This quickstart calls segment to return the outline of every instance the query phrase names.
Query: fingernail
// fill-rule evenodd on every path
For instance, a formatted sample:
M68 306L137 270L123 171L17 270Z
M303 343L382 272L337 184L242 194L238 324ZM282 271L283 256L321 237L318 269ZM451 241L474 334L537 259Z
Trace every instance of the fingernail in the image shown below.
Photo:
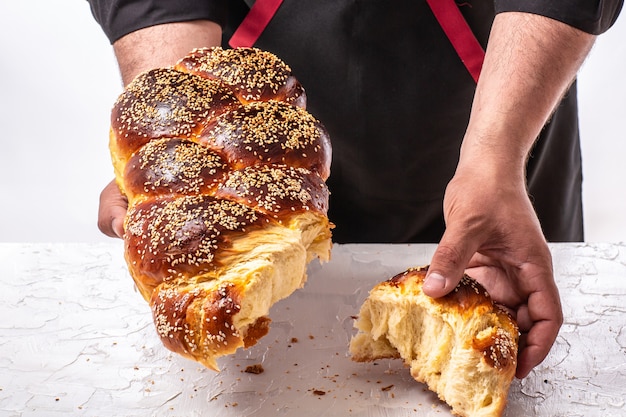
M440 290L445 288L446 281L444 277L438 273L434 272L429 274L426 279L423 285L423 289L432 290Z

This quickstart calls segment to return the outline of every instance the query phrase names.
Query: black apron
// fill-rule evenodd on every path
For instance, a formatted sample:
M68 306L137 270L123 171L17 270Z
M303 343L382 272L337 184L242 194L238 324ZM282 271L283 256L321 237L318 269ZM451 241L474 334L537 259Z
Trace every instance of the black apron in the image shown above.
M284 0L254 46L273 52L288 64L307 91L309 112L323 122L329 131L333 147L333 160L328 184L331 192L329 217L336 227L333 233L335 242L438 242L445 228L442 205L445 188L454 173L475 90L475 82L442 29L426 1L404 0ZM543 131L531 154L527 170L529 192L548 241L583 241L581 185L582 180L577 118L576 88L574 84ZM465 2L460 8L478 42L485 48L494 15L493 2ZM224 47L250 9L245 3L232 2L228 24L224 32Z

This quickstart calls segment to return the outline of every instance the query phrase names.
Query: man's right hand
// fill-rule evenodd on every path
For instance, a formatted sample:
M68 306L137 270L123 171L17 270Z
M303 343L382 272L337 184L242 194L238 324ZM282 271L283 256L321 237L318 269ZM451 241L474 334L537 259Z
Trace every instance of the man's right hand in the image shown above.
M100 195L100 200L98 216L98 227L102 233L110 237L122 238L124 233L124 220L128 207L128 199L122 194L114 179L104 188Z

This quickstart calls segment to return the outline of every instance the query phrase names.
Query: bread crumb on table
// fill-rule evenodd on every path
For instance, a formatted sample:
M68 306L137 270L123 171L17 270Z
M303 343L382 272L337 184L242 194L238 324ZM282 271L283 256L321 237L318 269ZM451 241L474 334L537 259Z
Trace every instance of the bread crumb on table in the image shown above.
M245 372L248 373L256 374L260 374L264 372L264 369L262 365L260 364L253 364L255 365L250 365L245 368Z

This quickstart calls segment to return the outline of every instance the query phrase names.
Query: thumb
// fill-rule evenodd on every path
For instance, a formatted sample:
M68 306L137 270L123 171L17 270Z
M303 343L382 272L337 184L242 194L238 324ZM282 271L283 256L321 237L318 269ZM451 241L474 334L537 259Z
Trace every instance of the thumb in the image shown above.
M100 197L100 203L98 211L98 228L106 235L110 237L115 237L122 238L124 233L123 225L128 205L128 201L122 194L114 179L102 191Z
M435 298L441 297L451 292L458 284L461 280L465 270L477 248L473 246L461 235L457 235L448 229L444 234L432 258L423 286L423 290L426 295Z
M115 235L111 237L124 238L124 219L127 211L123 208L117 208L115 213L113 214L111 222L111 229Z

